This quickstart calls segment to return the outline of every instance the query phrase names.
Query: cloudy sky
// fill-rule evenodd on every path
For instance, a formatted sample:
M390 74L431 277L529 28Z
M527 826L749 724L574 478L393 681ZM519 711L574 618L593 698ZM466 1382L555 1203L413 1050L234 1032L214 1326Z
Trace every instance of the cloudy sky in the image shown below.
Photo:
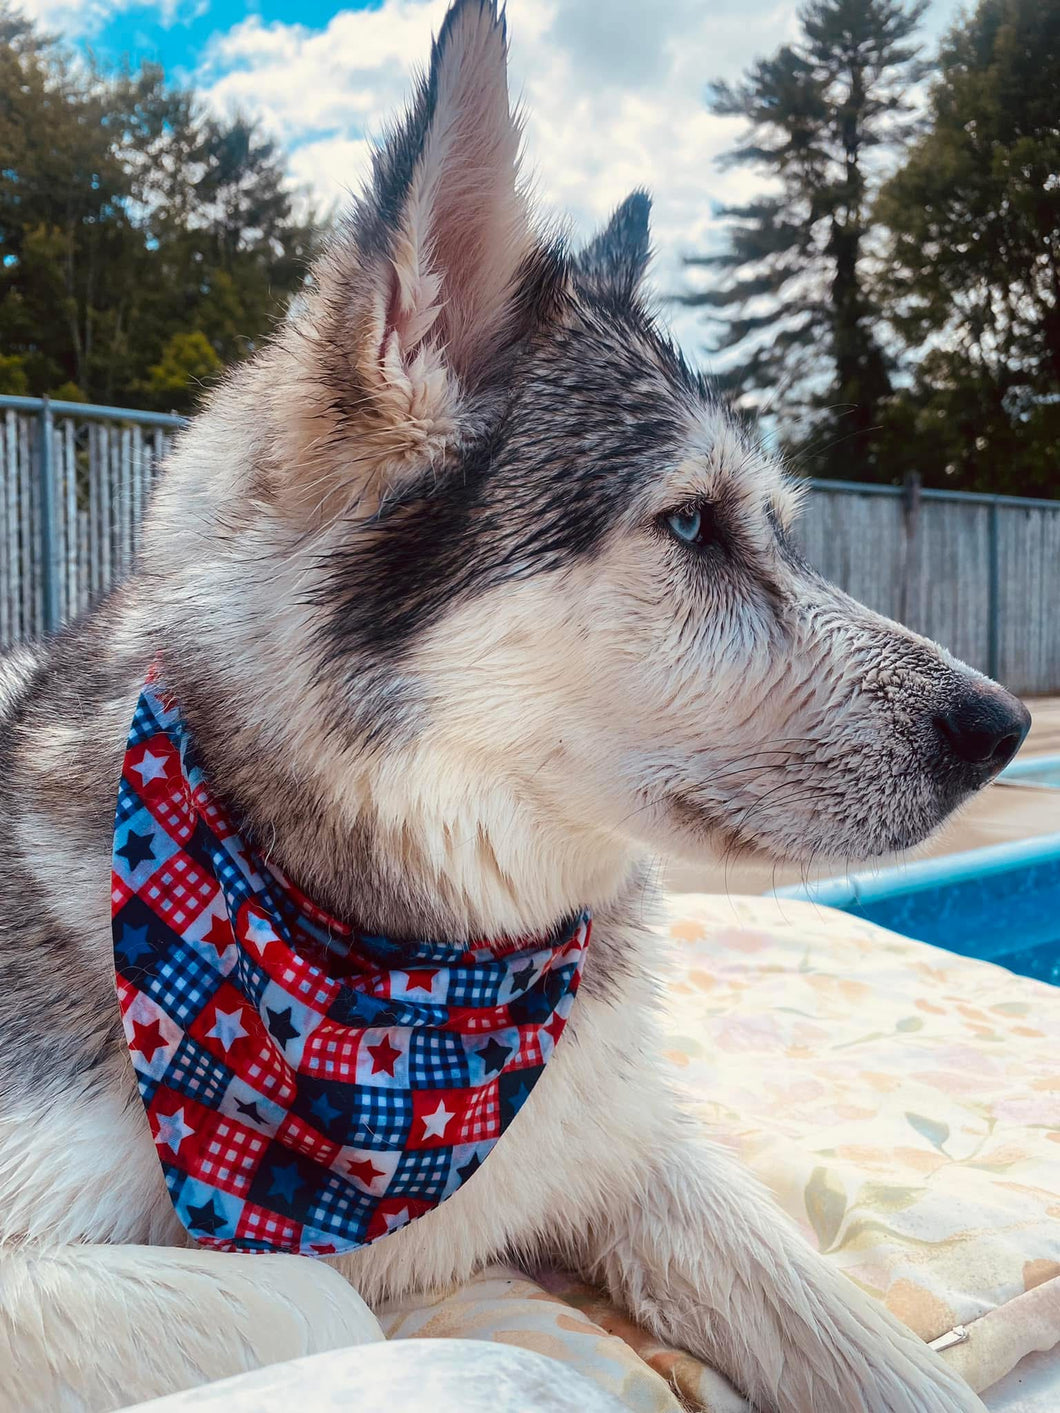
M655 282L662 292L685 285L680 255L717 244L717 205L746 196L755 180L746 172L720 172L714 160L740 129L738 121L713 117L704 106L704 85L715 77L735 79L751 60L774 49L797 31L794 0L508 0L513 93L525 103L527 161L542 201L550 211L568 217L578 238L588 234L632 187L646 185L654 195ZM22 8L77 44L88 45L105 61L159 59L174 78L193 83L217 108L256 114L290 151L292 177L319 199L328 203L359 184L371 138L406 93L410 69L423 62L448 0L367 0L340 8L319 0L260 0L249 5L217 0L22 0ZM933 0L923 31L929 45L957 14L958 0ZM676 333L691 353L702 348L704 334L692 315L673 315Z

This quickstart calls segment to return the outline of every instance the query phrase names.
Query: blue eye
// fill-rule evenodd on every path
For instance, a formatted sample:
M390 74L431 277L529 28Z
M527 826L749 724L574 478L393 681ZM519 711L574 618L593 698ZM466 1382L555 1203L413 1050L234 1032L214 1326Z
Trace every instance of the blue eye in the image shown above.
M665 517L667 525L676 538L686 543L693 544L699 540L702 527L702 511L697 507L687 507L680 510L672 512Z
M689 503L662 516L661 521L670 534L681 543L695 549L705 550L718 540L714 505L704 500Z

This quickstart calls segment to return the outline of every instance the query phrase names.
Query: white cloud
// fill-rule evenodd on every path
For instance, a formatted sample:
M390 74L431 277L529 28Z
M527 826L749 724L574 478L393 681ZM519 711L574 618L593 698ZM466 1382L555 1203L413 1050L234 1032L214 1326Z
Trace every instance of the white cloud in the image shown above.
M513 88L525 106L527 165L546 210L571 220L576 237L584 240L634 186L647 186L655 198L656 287L665 292L685 285L680 254L704 248L715 230L712 203L742 197L751 185L745 173L717 174L712 162L739 126L709 114L703 100L705 85L720 73L734 74L755 55L780 43L794 28L794 7L786 0L766 6L752 25L741 0L721 0L707 9L697 0L612 0L606 10L594 0L508 0ZM412 70L424 63L448 0L387 0L377 11L340 11L322 32L249 18L211 42L198 77L213 105L259 116L292 151L292 174L326 204L358 186L368 167L371 135L378 134L406 98ZM703 341L700 327L686 315L676 319L683 342L693 349Z
M719 230L714 204L739 201L757 188L754 176L745 171L720 172L714 162L740 129L739 121L712 116L704 102L706 85L716 77L736 78L755 56L769 52L796 33L796 6L789 0L639 0L508 0L513 92L525 102L527 164L545 208L570 217L576 237L582 240L634 186L645 186L654 194L655 286L663 293L690 285L680 256L716 244ZM431 38L447 8L447 0L387 0L375 11L339 11L323 31L249 18L211 42L197 78L218 108L243 110L260 118L291 149L293 174L326 203L357 187L367 169L371 137L395 114L408 92L411 70L426 63ZM705 342L703 326L691 312L676 310L670 314L680 341L694 354ZM952 0L939 0L939 5L952 13Z
M195 18L206 12L210 0L15 0L15 6L29 19L39 22L45 30L69 38L92 39L115 15L137 9L153 11L164 28Z

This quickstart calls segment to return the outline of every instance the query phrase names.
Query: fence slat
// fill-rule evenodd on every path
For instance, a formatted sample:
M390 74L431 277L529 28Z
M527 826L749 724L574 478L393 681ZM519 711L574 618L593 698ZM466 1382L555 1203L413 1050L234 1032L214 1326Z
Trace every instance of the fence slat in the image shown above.
M111 502L110 449L111 436L109 427L105 423L98 428L99 443L98 460L95 475L99 492L99 531L100 539L99 558L100 595L106 594L112 586L112 506Z
M21 420L19 430L19 457L21 484L20 503L22 510L22 539L24 562L29 565L29 590L24 599L27 608L24 637L31 638L41 635L44 630L43 597L43 577L39 526L40 514L40 480L34 473L34 444L39 434L39 423L35 417L32 421Z
M78 540L78 496L76 456L74 441L74 424L71 418L62 419L62 455L64 498L65 572L65 587L66 599L64 621L71 619L79 613L78 576L79 547Z
M0 495L0 544L3 548L3 561L0 565L0 649L13 644L20 636L18 601L20 586L20 554L17 535L16 514L16 468L13 463L17 454L17 432L14 413L10 410L5 416L0 441Z

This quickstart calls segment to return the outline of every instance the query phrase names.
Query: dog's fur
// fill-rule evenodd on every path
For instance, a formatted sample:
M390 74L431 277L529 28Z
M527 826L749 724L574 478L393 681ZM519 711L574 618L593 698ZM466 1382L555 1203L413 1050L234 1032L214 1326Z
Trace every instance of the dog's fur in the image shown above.
M164 1249L189 1244L171 1209L121 1036L113 985L108 880L115 790L129 722L149 661L160 651L216 787L238 810L258 845L326 907L373 930L457 939L538 935L583 905L595 910L592 951L569 1031L519 1119L471 1183L411 1226L333 1264L369 1302L464 1280L491 1259L556 1257L605 1285L639 1322L723 1369L761 1410L809 1413L953 1413L982 1406L936 1355L806 1246L743 1170L681 1118L659 1061L651 981L666 966L650 926L649 857L754 847L780 859L868 856L917 843L987 776L948 750L937 719L962 701L1005 697L945 652L839 594L802 564L788 537L797 498L773 459L726 417L657 328L637 293L647 257L647 197L634 194L581 256L534 228L516 170L518 135L507 97L504 29L491 0L456 0L409 113L378 152L372 179L274 342L221 387L180 442L151 508L137 571L85 624L0 664L0 1032L3 1048L0 1136L0 1408L102 1408L289 1352L254 1344L241 1289L296 1269L286 1300L338 1308L340 1279L325 1265ZM713 529L700 550L677 542L666 516L694 503Z

